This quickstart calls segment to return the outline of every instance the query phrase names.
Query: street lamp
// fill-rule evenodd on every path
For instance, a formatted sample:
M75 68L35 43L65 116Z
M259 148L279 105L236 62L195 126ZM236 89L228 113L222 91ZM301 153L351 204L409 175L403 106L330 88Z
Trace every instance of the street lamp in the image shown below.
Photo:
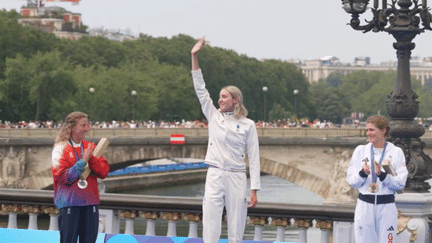
M132 120L135 120L135 97L137 94L137 93L134 89L133 91L132 89L131 94L133 98L133 109L132 116Z
M297 119L297 95L299 92L296 88L293 92L295 99L295 116Z
M392 0L390 4L387 4L387 0L382 0L381 4L381 8L378 0L374 0L372 9L373 19L369 21L364 25L360 25L359 15L366 11L369 0L342 0L343 8L346 12L351 14L351 19L349 24L353 29L362 31L365 33L370 31L377 32L383 31L392 35L397 41L392 45L396 50L398 62L397 69L397 74L394 86L394 90L388 95L387 108L387 112L391 118L390 125L390 141L399 147L403 148L405 155L407 168L409 173L404 191L427 192L431 186L425 181L431 178L432 170L432 159L422 151L425 145L420 138L425 132L422 126L414 122L419 110L418 96L412 91L410 76L410 62L411 52L415 47L415 43L411 42L417 35L427 30L432 30L431 26L432 16L427 5L427 0L422 0L420 5L420 0Z
M91 95L91 111L90 122L94 119L93 114L93 95L95 91L95 90L92 86L91 88L90 86L89 91Z
M264 124L266 121L266 94L268 90L268 87L266 86L265 85L262 89L264 93L264 110L263 121L263 125L266 125Z

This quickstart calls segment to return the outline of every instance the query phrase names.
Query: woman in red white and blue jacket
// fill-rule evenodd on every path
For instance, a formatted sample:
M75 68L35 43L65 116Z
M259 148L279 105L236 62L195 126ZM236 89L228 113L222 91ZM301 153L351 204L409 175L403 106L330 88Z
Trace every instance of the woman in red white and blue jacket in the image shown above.
M54 183L54 202L59 211L59 219L60 243L72 242L76 243L79 235L79 243L94 243L97 239L99 219L99 213L98 206L100 201L97 178L105 179L110 169L107 160L102 156L98 158L92 155L96 144L84 140L89 128L87 115L81 112L72 112L66 117L66 121L62 126L59 135L57 136L52 154L52 171ZM88 163L91 172L86 179L87 183L87 187L82 189L78 187L79 176L83 173Z

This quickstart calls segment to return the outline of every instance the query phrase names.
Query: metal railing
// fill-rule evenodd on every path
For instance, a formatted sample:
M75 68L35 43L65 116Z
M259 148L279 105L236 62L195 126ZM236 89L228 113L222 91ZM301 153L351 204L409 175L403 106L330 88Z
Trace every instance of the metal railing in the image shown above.
M101 193L100 211L115 212L111 214L109 225L118 225L114 227L103 227L106 233L119 233L119 221L115 216L125 218L125 234L134 234L134 220L139 217L146 219L146 235L154 236L156 227L155 220L161 218L167 221L167 236L176 236L177 221L184 220L189 223L189 230L188 237L197 238L197 224L202 220L202 199L194 198L152 196L120 194ZM297 228L299 235L298 242L307 242L307 232L309 228L314 227L320 229L322 243L330 243L330 234L337 223L352 223L354 218L354 205L338 204L315 205L299 204L261 203L257 207L248 209L249 224L254 226L254 241L263 241L263 228L269 225L276 227L276 241L284 241L285 231L289 227ZM0 189L0 202L3 214L8 214L8 228L17 228L17 213L25 213L29 215L29 222L28 229L37 229L37 214L50 214L50 225L49 230L58 230L58 212L53 203L53 191L41 190ZM339 242L335 237L346 240L349 235L333 235L333 242Z

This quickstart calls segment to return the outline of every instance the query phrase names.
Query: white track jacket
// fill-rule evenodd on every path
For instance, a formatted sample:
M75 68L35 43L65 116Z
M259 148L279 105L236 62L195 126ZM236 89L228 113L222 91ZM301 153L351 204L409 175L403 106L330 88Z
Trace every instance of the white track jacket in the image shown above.
M403 189L407 180L408 172L405 163L405 157L402 149L387 141L387 146L385 151L384 160L389 160L393 166L397 174L396 176L387 175L385 179L381 182L379 178L377 178L377 183L379 187L379 191L375 195L394 194L398 190ZM347 174L346 180L350 185L359 190L359 192L365 195L374 193L369 192L368 188L372 181L372 177L370 174L368 177L364 178L359 175L360 170L365 162L366 157L368 165L371 166L371 158L370 149L373 144L369 143L366 145L359 145L354 151ZM381 156L383 149L374 149L375 152L374 159L378 162Z
M224 170L231 171L246 172L246 167L245 158L247 152L249 163L249 168L251 184L251 190L260 190L260 165L258 137L255 124L252 120L247 118L235 119L232 114L222 112L213 105L213 102L206 88L201 69L196 71L192 71L194 86L195 90L204 114L208 121L209 139L207 153L205 158L205 162L210 165Z

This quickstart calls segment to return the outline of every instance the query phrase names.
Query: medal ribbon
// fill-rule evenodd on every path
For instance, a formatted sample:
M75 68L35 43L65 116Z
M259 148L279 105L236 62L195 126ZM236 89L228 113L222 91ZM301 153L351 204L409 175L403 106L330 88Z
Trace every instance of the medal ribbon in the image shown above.
M376 183L377 179L377 175L375 171L375 164L374 157L373 144L371 144L371 164L372 182L375 183ZM381 166L384 157L386 146L387 146L387 142L385 142L381 157L379 161L379 165Z
M82 157L80 158L77 153L75 149L71 140L70 138L69 142L71 145L75 154L76 159L77 161L81 159ZM83 147L83 143L81 143L81 156L83 156L84 151Z

